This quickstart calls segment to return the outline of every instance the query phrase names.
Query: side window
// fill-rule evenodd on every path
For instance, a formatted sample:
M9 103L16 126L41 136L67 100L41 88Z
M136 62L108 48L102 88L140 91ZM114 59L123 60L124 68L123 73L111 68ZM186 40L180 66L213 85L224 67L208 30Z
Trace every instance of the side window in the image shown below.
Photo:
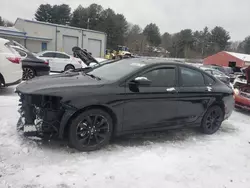
M151 82L151 87L168 87L175 86L176 80L176 72L174 67L170 67L168 68L161 68L152 70L142 75L141 76L141 77L145 77L149 79Z
M187 87L188 87L205 86L205 82L204 79L203 74L198 71L188 68L184 67L180 67L180 74L181 78L182 86Z
M54 58L55 57L55 53L51 52L46 52L48 53L45 53L39 57L47 57Z
M215 80L209 76L204 74L205 80L206 80L206 84L211 86L212 85L215 83Z
M58 53L56 53L56 58L70 59L70 57L64 54Z

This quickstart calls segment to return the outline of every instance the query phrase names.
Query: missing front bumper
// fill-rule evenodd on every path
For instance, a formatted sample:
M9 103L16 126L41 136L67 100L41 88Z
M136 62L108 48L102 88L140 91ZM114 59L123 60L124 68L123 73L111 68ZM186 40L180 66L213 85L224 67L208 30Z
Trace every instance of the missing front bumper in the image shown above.
M20 118L17 124L17 129L23 132L24 135L27 136L50 137L48 138L54 137L58 137L60 125L61 118L64 113L64 109L60 103L60 98L56 97L45 96L31 95L26 95L20 94L20 99L19 110Z

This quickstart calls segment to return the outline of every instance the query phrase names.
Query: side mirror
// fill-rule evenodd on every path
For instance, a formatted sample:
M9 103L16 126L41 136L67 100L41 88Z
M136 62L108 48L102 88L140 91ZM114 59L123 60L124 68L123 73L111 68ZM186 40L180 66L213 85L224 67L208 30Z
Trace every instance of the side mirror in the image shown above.
M138 77L134 79L134 82L139 85L144 86L150 86L151 82L147 77Z

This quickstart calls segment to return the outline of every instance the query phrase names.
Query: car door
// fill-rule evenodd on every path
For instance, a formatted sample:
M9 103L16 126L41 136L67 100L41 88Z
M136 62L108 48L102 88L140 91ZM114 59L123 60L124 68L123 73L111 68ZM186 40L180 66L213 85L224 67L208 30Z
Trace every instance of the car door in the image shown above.
M132 130L152 128L165 127L170 126L174 124L176 120L176 110L178 105L177 96L176 83L177 85L177 68L174 66L161 66L143 72L135 76L128 81L126 85L126 99L124 105L124 109L123 130L126 131ZM141 80L145 79L150 81L150 85L137 84L137 79Z
M178 118L178 124L182 124L195 122L199 118L201 118L203 114L206 109L210 99L209 94L209 92L212 92L212 87L209 85L212 84L213 79L211 77L210 80L206 81L205 76L202 72L196 69L189 67L180 66L179 69L179 90L178 88L179 105L177 110ZM210 84L206 83L210 82Z
M56 52L55 55L56 53L55 58L55 67L56 71L60 71L60 72L65 70L65 67L69 64L71 64L70 60L70 56L67 55L63 53Z
M44 53L38 57L46 61L48 61L50 67L50 71L56 71L55 62L55 58L56 54L53 52L46 52Z

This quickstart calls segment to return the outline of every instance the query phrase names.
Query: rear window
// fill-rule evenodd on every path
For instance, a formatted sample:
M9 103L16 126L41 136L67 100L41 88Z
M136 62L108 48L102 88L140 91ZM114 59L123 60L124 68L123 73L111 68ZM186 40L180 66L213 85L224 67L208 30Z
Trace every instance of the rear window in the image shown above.
M11 43L9 42L5 44L5 46L7 50L8 53L13 53L11 54L19 55L19 54L15 49L11 47Z
M215 80L211 77L205 74L204 75L204 79L205 77L206 84L211 86L212 85L215 83Z
M184 67L180 67L181 76L182 86L185 87L192 87L201 86L205 86L205 83L204 78L202 73L196 70Z
M18 49L15 49L19 54L21 57L27 57L27 54L24 52Z

